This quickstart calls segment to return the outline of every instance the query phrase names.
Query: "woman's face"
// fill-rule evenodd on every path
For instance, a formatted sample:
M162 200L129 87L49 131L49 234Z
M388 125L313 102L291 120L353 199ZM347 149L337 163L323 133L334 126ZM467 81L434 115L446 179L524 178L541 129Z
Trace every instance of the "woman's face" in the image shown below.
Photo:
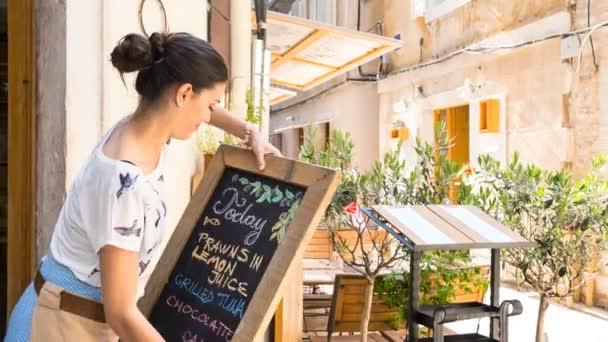
M193 91L191 85L185 84L178 88L176 100L178 116L176 120L173 134L173 138L184 140L189 138L193 133L197 131L199 126L210 121L211 113L213 107L218 104L223 97L225 92L225 83L218 83L211 88L204 89L197 93Z

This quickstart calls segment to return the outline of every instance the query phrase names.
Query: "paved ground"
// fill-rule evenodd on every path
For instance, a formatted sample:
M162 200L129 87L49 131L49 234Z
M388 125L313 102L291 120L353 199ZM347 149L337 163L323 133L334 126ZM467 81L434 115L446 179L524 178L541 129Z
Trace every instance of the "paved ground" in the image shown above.
M584 312L569 308L563 305L552 303L549 307L545 321L545 331L549 337L548 342L608 342L608 312L595 309ZM510 318L509 327L510 342L534 342L539 302L539 296L532 292L520 292L512 288L503 286L501 290L501 300L510 299L519 299L525 309L522 315ZM477 331L478 319L463 322L448 324L451 329L459 333L472 332ZM489 329L489 321L484 319L479 324L481 333L487 334Z

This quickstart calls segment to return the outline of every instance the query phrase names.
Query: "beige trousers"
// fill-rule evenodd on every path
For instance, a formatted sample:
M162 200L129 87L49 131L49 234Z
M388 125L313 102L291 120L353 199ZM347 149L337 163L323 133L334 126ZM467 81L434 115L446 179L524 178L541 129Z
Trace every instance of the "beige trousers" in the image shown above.
M38 298L34 311L31 330L31 342L64 342L79 341L86 342L90 341L117 342L118 338L108 324L102 323L67 312L60 310L60 295L63 289L53 284L46 282L40 292Z

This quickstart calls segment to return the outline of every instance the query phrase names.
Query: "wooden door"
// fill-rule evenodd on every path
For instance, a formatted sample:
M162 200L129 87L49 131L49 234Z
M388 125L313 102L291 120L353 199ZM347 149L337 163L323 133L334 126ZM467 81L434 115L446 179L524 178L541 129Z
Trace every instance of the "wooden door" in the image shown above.
M8 0L8 77L9 83L8 110L8 139L9 143L8 164L8 261L7 269L8 273L7 309L9 312L31 280L36 266L36 252L35 248L36 234L35 218L36 210L36 97L36 60L35 11L34 0Z
M463 106L453 107L435 110L435 125L441 121L445 122L449 140L452 142L448 150L442 153L447 153L448 159L461 162L465 164L469 164L469 156L470 152L469 141L469 108L468 104Z

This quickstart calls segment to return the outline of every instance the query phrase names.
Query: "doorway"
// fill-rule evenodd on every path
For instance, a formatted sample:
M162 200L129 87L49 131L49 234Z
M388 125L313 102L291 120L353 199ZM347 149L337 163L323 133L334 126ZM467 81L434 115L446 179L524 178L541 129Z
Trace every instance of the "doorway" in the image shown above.
M469 105L462 105L464 106L459 106L435 110L435 126L440 120L444 122L451 145L448 149L447 154L448 159L454 161L463 163L465 165L469 163L470 154L469 139Z

